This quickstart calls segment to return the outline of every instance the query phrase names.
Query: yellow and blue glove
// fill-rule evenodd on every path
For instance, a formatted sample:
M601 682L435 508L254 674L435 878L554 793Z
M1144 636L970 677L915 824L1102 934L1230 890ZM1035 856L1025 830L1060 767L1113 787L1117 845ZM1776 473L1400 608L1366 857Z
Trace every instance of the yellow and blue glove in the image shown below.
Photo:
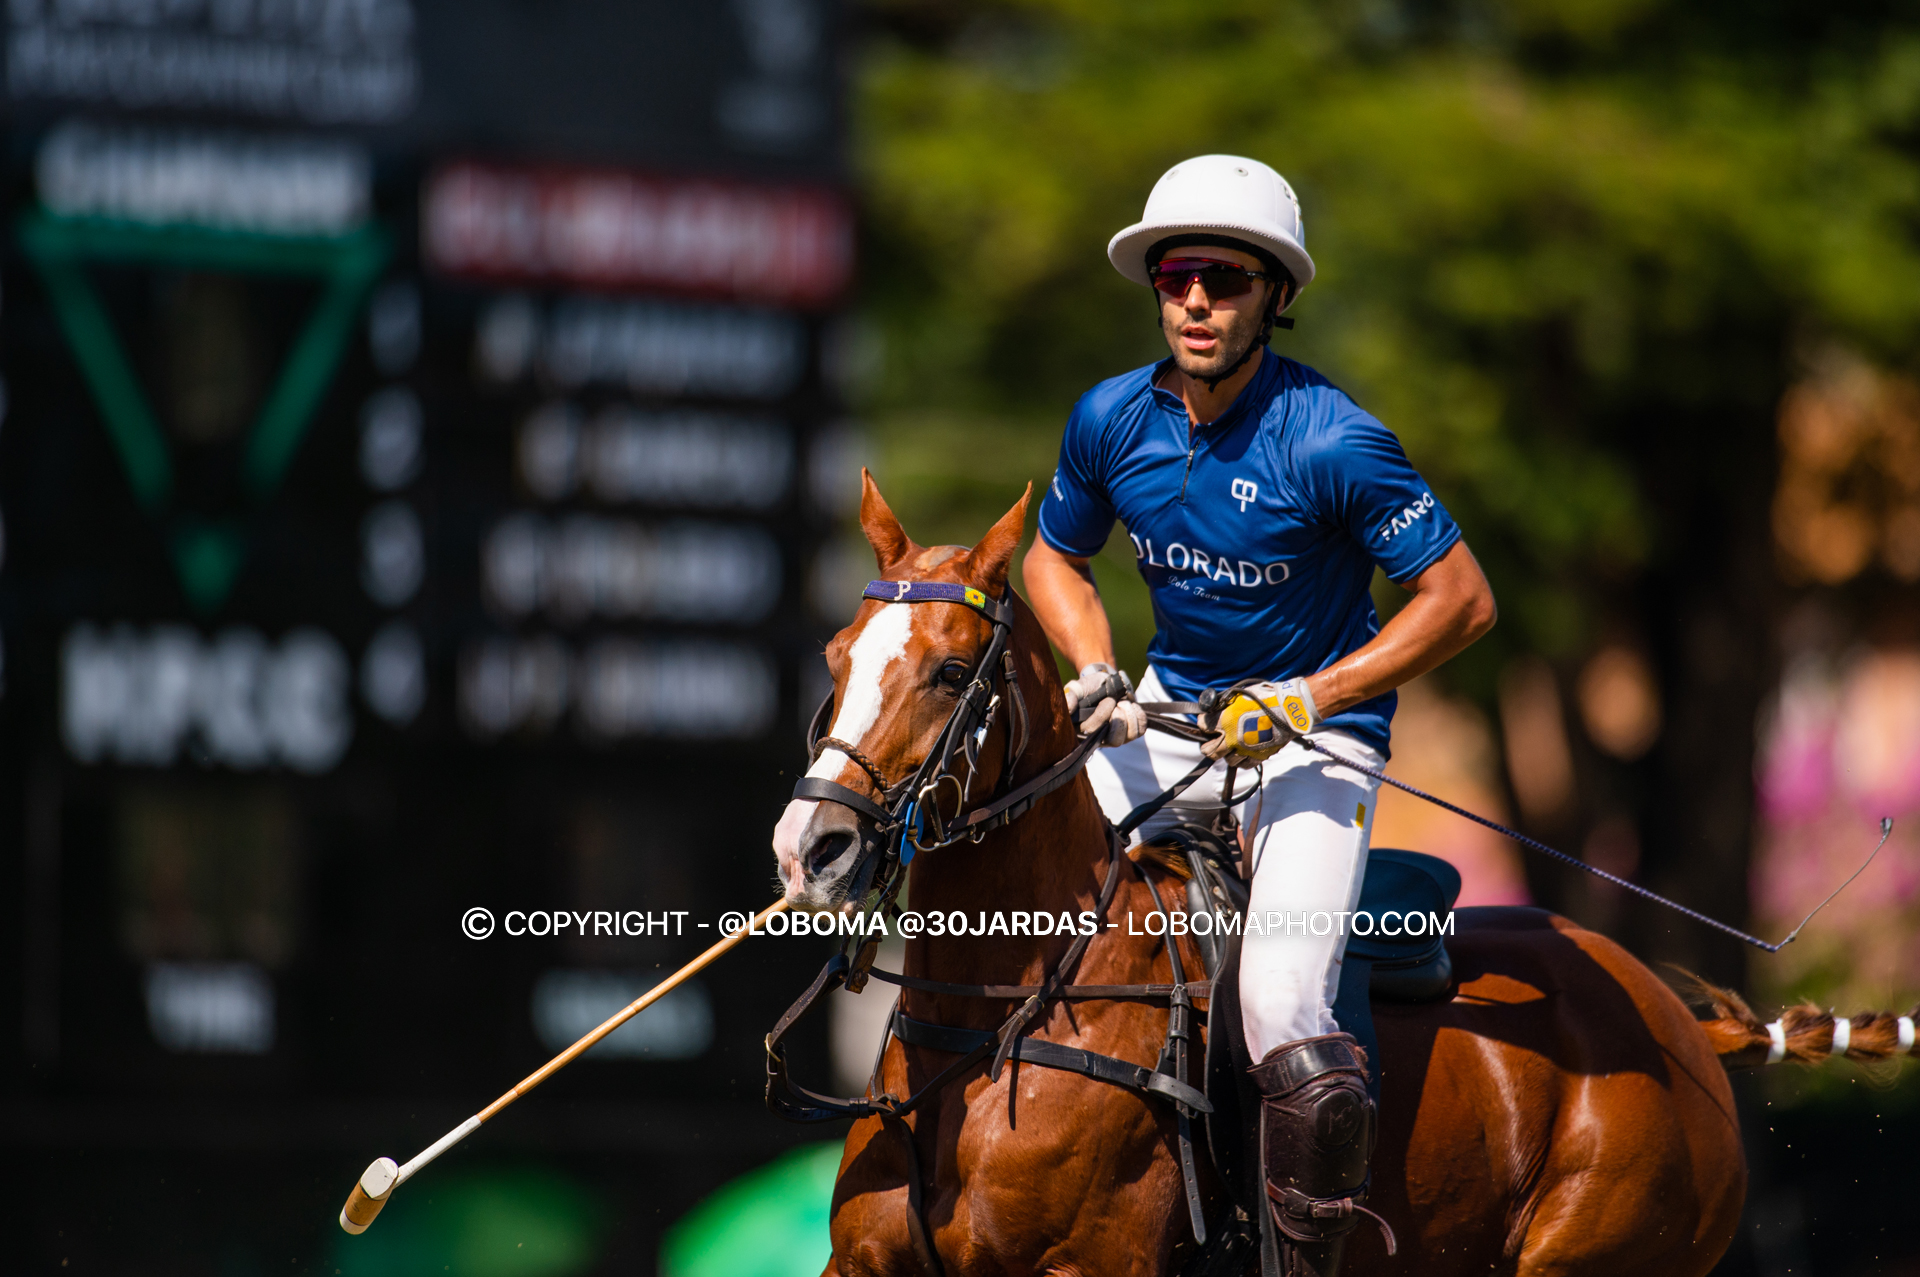
M1320 725L1320 714L1304 679L1296 678L1279 683L1259 682L1241 689L1228 700L1215 719L1216 735L1201 746L1203 755L1216 761L1230 757L1239 762L1263 762L1298 737L1306 735Z

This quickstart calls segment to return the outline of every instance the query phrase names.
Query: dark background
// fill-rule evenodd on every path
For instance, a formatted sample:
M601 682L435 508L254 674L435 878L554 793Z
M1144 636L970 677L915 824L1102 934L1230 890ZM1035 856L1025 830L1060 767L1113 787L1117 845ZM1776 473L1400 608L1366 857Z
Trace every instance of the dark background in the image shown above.
M93 263L84 269L169 442L176 482L165 510L141 507L36 268L11 233L0 261L0 355L8 408L0 435L5 693L0 702L0 1105L0 1142L23 1171L2 1209L12 1272L207 1273L441 1271L448 1258L354 1246L333 1221L345 1192L372 1156L408 1158L550 1056L530 1013L536 978L550 969L664 975L708 945L721 911L763 905L775 892L766 840L800 759L799 708L824 630L805 598L814 545L841 512L816 500L806 478L816 437L844 410L821 367L835 308L796 312L805 345L798 379L773 403L488 379L475 370L476 324L507 287L441 275L422 262L419 203L429 171L444 159L597 166L669 182L706 176L836 191L845 185L837 7L808 0L757 6L790 27L758 61L747 34L754 5L398 3L412 33L375 51L415 68L411 100L379 119L329 119L229 102L124 100L124 79L63 95L13 86L5 111L8 221L38 203L33 164L49 130L71 120L124 135L346 140L370 163L370 224L391 245L281 485L262 500L242 488L245 430L322 291L316 280L160 263ZM761 1108L762 1035L797 990L791 968L735 959L700 977L714 1017L711 1043L688 1059L588 1058L441 1164L411 1223L392 1211L380 1227L449 1247L486 1215L551 1222L538 1259L452 1257L473 1272L652 1270L663 1229L721 1182L816 1134L778 1124ZM62 739L63 641L80 624L146 636L173 624L209 642L244 627L272 645L302 626L327 634L347 658L351 744L313 775L279 760L237 765L191 731L163 765L79 759ZM514 509L766 528L781 552L765 615L749 623L508 615L486 600L479 545ZM460 661L478 642L555 634L576 653L602 637L745 643L776 672L775 700L747 730L593 738L574 713L497 735L475 730L459 712ZM742 413L773 420L792 438L792 474L773 504L746 512L575 498L543 503L516 474L515 433L531 411L557 397L583 405ZM167 1049L155 1035L144 984L153 963L248 965L271 985L272 1044L265 1050ZM459 922L469 908L688 911L681 936L466 940ZM391 494L372 490L360 471L362 406L394 386L418 400L424 464ZM363 582L363 518L386 500L403 500L419 520L426 571L402 603L377 602ZM359 663L376 630L399 620L424 652L425 702L399 724L367 708ZM185 593L169 540L190 519L225 521L245 549L230 591L209 607ZM67 20L52 6L15 8L12 42L33 26L70 39L214 40L207 12L180 6L177 21ZM368 296L396 286L417 296L418 354L383 368L370 338ZM802 118L783 135L726 123L726 93L771 83ZM263 28L246 37L282 50L339 50L337 35ZM185 404L224 391L239 398L196 430ZM516 287L539 306L594 291L534 281ZM825 1068L824 1030L799 1034L804 1068Z

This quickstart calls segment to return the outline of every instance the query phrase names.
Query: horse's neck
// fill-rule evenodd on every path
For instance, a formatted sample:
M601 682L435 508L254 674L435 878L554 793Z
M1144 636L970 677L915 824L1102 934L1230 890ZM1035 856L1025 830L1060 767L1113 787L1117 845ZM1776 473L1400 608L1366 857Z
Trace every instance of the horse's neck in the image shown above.
M1110 855L1107 829L1085 776L1039 801L1025 816L975 844L964 843L929 854L912 866L909 905L918 914L964 912L970 926L991 925L994 915L1020 911L1053 915L1089 910L1107 870ZM1068 943L1052 925L1052 937L992 933L990 946L977 939L929 938L908 948L909 968L918 976L967 983L1020 983L1024 972L1054 956Z
M907 968L915 976L964 983L1017 983L1054 961L1070 942L1057 927L1057 915L1091 908L1110 861L1107 826L1084 773L1039 801L1024 816L976 843L963 843L929 854L912 865L909 904L919 914L963 912L971 927L992 924L995 913L1055 914L1051 937L995 932L985 938L924 937L908 945ZM1051 648L1030 609L1018 602L1012 648L1033 735L1013 784L1024 784L1070 753L1079 740L1065 710Z

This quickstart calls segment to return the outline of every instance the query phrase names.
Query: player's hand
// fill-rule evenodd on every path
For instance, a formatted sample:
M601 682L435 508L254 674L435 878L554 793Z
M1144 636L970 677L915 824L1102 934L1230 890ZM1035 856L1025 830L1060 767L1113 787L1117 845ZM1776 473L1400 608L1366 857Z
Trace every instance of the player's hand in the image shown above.
M1064 692L1067 707L1082 738L1103 733L1102 747L1122 745L1140 737L1145 731L1145 711L1133 700L1133 688L1125 673L1103 663L1092 663L1080 669L1079 676L1067 683Z
M1201 746L1203 755L1216 761L1230 757L1240 761L1263 762L1298 737L1309 733L1320 724L1320 715L1304 679L1295 678L1279 683L1254 683L1235 694L1219 712L1215 737Z

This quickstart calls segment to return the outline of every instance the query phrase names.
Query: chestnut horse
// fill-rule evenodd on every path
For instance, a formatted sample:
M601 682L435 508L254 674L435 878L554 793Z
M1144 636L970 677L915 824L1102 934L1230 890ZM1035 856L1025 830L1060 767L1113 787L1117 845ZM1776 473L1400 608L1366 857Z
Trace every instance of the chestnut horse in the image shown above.
M1721 1061L1758 1063L1770 1039L1735 997L1718 993L1718 1018L1702 1025L1674 992L1613 941L1537 909L1460 909L1450 950L1459 988L1447 1002L1375 1008L1383 1096L1369 1205L1393 1225L1400 1247L1392 1259L1370 1226L1351 1234L1348 1273L1696 1276L1713 1267L1734 1234L1746 1178L1733 1097ZM930 1243L947 1277L1041 1274L1174 1275L1195 1258L1169 1103L1072 1072L1016 1063L991 1081L984 1063L945 1082L905 1119L862 1118L851 1127L832 1201L830 1275L926 1275L914 1233ZM855 746L890 784L912 772L933 747L992 634L978 610L958 605L913 606L869 600L826 650L836 689L831 737ZM1091 911L1110 860L1107 824L1083 775L983 839L922 854L910 866L910 906L918 912ZM971 549L915 545L866 476L860 519L886 580L960 583L999 598L1024 525L1025 497ZM774 839L786 896L796 907L841 908L873 841L854 810L832 801L795 800ZM1039 985L1069 947L1065 936L918 936L907 941L904 971L923 980ZM1134 934L1155 907L1141 865L1127 864L1105 922L1068 978L1082 984L1162 984L1172 977L1164 942ZM1166 1006L1136 1001L1054 1002L1031 1027L1031 1035L1151 1066L1166 1034ZM1030 708L1032 737L1011 780L1022 783L1069 753L1076 742L1048 641L1030 610L1018 601L1009 649ZM998 1030L1016 1003L906 989L900 1008L917 1020L978 1030ZM907 1097L956 1061L955 1055L893 1039L879 1064L880 1089ZM867 768L828 748L809 774L872 793ZM1007 733L998 727L979 753L975 802L1003 777ZM1811 1011L1793 1024L1790 1058L1814 1058L1833 1021ZM1852 1054L1889 1050L1891 1025L1872 1019L1855 1034ZM1213 1215L1229 1207L1218 1179L1205 1180ZM1203 971L1199 953L1182 949L1189 978Z

